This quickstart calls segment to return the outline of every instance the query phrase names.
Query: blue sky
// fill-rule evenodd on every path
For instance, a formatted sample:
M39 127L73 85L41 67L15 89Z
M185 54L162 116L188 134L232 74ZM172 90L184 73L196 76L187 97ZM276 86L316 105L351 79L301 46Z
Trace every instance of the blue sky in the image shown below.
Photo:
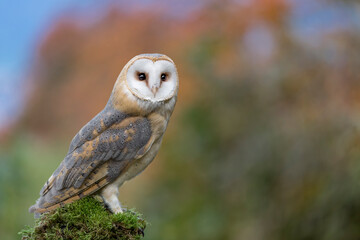
M24 86L22 81L27 78L25 75L38 41L45 31L60 14L68 10L77 9L83 9L91 6L95 4L95 0L58 0L42 1L36 0L30 1L8 0L2 0L0 3L0 92L0 127L16 118L21 111L23 91L22 87Z
M0 1L0 34L1 39L0 52L0 67L11 71L16 70L24 65L27 57L30 55L32 50L35 46L37 38L45 29L52 20L61 12L67 9L78 7L85 4L85 2L93 2L91 1L73 1L69 0L33 1L23 1L16 0L12 1Z
M331 5L324 0L287 0L293 3L294 6L292 11L291 20L291 24L294 34L300 39L306 41L310 41L314 44L321 44L321 39L317 39L327 33L341 29L360 29L360 21L359 10L350 6L352 5L345 5L339 1L337 2L333 1Z

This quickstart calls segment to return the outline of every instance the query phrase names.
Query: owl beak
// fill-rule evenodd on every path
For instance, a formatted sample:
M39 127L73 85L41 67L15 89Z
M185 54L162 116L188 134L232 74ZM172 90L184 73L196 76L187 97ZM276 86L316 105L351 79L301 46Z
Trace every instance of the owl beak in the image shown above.
M154 98L156 94L159 88L160 87L153 86L151 89L152 94L153 92Z

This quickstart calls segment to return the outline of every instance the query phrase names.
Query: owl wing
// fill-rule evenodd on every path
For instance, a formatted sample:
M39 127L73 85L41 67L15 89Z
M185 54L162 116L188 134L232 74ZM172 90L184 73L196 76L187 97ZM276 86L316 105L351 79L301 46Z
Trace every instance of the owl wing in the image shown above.
M71 142L68 153L69 154L77 148L81 146L86 142L92 140L104 131L110 127L114 124L120 122L129 116L115 109L109 104L90 121L75 135Z
M132 160L137 159L144 155L150 148L153 142L150 122L147 118L141 117L128 117L108 127L103 128L99 131L100 127L91 123L91 121L78 133L79 137L74 138L76 145L72 143L68 154L58 168L49 179L40 192L40 197L36 204L30 208L30 212L36 212L40 213L48 211L86 196L94 193L108 184L114 181L129 165ZM87 129L90 133L92 128L94 129L90 137L84 139L83 129ZM98 121L102 126L103 118L100 116ZM92 127L88 127L89 123Z

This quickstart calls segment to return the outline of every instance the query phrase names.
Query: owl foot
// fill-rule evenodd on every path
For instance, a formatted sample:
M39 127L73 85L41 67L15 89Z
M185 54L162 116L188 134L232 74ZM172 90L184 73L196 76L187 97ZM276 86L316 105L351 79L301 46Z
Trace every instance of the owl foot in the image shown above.
M106 188L101 192L101 196L103 199L106 205L112 213L116 214L121 213L123 213L123 211L119 200L118 199L117 194L118 196L118 189L116 188L112 188L110 187Z

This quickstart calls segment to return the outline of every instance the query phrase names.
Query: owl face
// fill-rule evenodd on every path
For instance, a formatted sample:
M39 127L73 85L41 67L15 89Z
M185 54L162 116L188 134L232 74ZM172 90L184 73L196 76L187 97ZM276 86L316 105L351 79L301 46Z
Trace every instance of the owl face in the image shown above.
M126 75L126 83L127 87L134 96L140 99L149 101L154 102L159 102L167 100L171 98L176 95L178 86L178 76L176 68L174 64L171 59L163 55L153 54L139 55L131 64L128 68Z

